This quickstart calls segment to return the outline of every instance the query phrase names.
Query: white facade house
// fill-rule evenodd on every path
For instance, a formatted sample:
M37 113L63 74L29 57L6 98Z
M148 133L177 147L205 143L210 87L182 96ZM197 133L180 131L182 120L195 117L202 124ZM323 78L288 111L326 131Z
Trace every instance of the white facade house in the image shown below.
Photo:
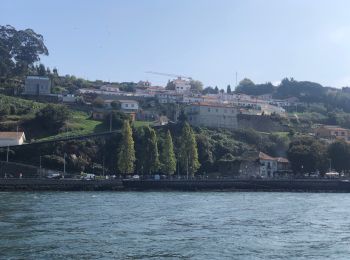
M173 81L173 82L175 86L175 91L178 93L186 93L190 92L191 86L189 81L181 79L182 78L177 78L177 79Z
M119 100L119 101L121 105L121 109L126 112L133 112L138 110L139 108L139 103L137 101L133 100Z
M25 136L24 132L0 132L0 147L4 147L18 145L22 145L26 139Z
M259 171L260 176L266 178L277 177L279 174L289 172L289 163L288 159L281 157L272 157L264 153L260 152L259 154L260 172Z
M100 87L100 90L104 91L113 92L118 92L120 91L118 87L113 85L107 84L109 85L104 85Z
M165 92L158 93L155 95L159 103L165 104L170 103L176 103L182 101L184 95L176 93L172 91L163 91Z
M204 98L200 95L195 95L197 96L191 95L193 96L183 96L183 98L182 102L185 103L189 104L190 103L197 103L204 102Z

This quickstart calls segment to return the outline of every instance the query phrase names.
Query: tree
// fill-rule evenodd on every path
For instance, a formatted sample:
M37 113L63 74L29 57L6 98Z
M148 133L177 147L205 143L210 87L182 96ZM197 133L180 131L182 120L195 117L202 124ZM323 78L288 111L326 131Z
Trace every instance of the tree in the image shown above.
M344 141L337 141L329 145L328 150L328 154L333 168L338 171L350 170L350 159L349 161L350 155L350 145L348 144Z
M46 74L47 72L45 67L44 64L40 63L38 67L37 68L37 74L40 76L46 76Z
M209 86L203 89L205 90L201 91L203 92L201 93L205 95L206 94L217 94L214 88L210 86Z
M113 130L122 128L124 121L127 120L131 123L131 119L130 116L120 111L110 111L110 113L106 114L103 121L104 125L109 128L110 126L112 130Z
M203 89L203 83L197 80L191 80L190 82L191 88L191 90L192 92L201 93Z
M170 131L168 129L167 134L162 146L162 150L160 158L161 158L161 168L162 172L168 175L173 175L176 170L176 159L174 151L173 143Z
M198 160L198 154L197 145L194 132L187 122L183 126L182 130L182 134L180 138L180 142L181 144L179 154L179 160L182 170L186 172L188 178L189 175L193 176L196 172L200 166L200 164Z
M118 169L120 173L125 174L132 174L134 171L134 163L136 159L135 156L134 139L133 141L132 131L129 122L126 120L123 125L121 132L122 132L122 140L120 145L120 149L118 155Z
M212 171L212 167L214 162L213 152L213 146L210 141L212 141L207 135L202 133L197 135L196 138L197 143L199 160L201 164L201 166L199 170L201 172L208 172Z
M216 95L217 94L219 93L219 90L217 86L216 85L214 90Z
M57 132L64 124L69 118L70 116L69 110L64 106L60 105L57 105L49 104L37 112L34 120L43 128L49 131L53 131Z
M304 137L306 136L297 138L290 143L289 148L287 152L288 158L291 162L292 170L297 173L309 173L314 172L317 170L326 171L328 162L327 155L326 146L322 143L315 139L311 137Z
M227 92L226 90L227 94L231 94L232 92L231 87L229 84L227 87Z
M236 92L239 93L258 96L259 95L270 94L274 93L275 89L275 87L269 82L262 84L254 84L254 82L249 79L246 78L239 82L239 84L236 89Z
M48 51L44 43L43 36L34 32L33 29L17 30L13 27L9 25L4 26L0 26L0 77L22 76L27 73L28 67L33 65L36 62L40 60L40 55L49 55Z
M93 106L99 108L103 108L105 104L105 102L101 97L97 97L93 100L92 104Z
M175 85L173 81L168 80L166 87L166 90L175 90Z
M146 145L144 148L146 152L146 157L144 163L144 169L146 173L151 174L157 172L159 168L160 164L159 160L158 145L157 138L155 130L149 127L146 127L145 136L146 141Z
M158 142L157 138L156 133L153 129L148 126L138 128L135 132L135 140L137 141L136 146L136 167L137 171L141 174L151 174L157 172L160 166L158 148Z

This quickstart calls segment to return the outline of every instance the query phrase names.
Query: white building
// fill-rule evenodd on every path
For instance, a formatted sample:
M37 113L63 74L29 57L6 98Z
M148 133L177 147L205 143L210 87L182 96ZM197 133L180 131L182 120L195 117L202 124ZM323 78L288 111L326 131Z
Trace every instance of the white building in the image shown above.
M139 108L139 103L137 101L133 100L119 100L119 101L121 105L121 109L126 112L136 112Z
M165 104L170 103L175 103L179 102L183 100L183 95L181 94L176 93L172 91L163 91L165 92L155 94L156 97L159 103Z
M118 87L114 85L108 84L106 85L104 85L100 87L100 90L104 91L113 92L118 92L120 91Z
M206 103L194 103L189 105L185 108L185 112L188 118L190 124L196 126L200 126L214 128L222 128L235 129L238 127L237 116L238 111L237 107L231 105L216 103L218 104L212 103Z
M3 147L17 145L22 145L26 139L25 136L24 132L0 132L0 147Z
M190 92L191 86L189 81L185 80L184 80L179 77L175 80L173 82L175 86L175 91L178 93L186 93Z
M290 172L289 167L289 163L288 159L281 157L272 157L264 153L260 152L259 154L260 172L260 176L266 178L276 177L280 174Z
M184 94L182 102L185 103L189 104L190 103L197 103L204 102L204 98L200 95L196 95L186 96Z

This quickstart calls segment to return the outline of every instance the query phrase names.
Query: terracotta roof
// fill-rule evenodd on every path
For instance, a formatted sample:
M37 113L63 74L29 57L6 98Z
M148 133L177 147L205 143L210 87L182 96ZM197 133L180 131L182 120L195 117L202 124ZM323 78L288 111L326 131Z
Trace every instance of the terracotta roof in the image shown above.
M274 160L276 159L262 152L260 152L259 155L259 159L266 160Z
M0 139L18 139L24 135L24 132L0 132Z
M269 160L276 161L282 163L289 163L289 160L285 158L281 157L272 157L262 152L260 152L259 155L259 159L265 160Z
M285 158L281 157L276 158L277 160L277 162L285 163L289 163L289 160Z

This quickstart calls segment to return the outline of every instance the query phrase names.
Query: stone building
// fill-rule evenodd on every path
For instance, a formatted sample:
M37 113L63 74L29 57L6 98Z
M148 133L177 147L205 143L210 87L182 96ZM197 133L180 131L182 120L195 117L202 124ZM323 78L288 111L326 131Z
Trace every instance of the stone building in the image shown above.
M189 123L194 126L201 126L205 127L234 129L238 127L237 120L237 115L238 111L236 107L230 105L215 103L207 103L201 102L203 103L195 103L190 105L185 108L185 114L187 115Z
M248 154L244 154L242 157L244 158L241 163L240 168L240 176L243 177L249 178L253 177L268 178L284 177L291 174L290 165L288 159L281 157L273 157L266 154L262 152L253 152Z
M51 81L48 77L34 76L27 76L26 81L25 79L24 94L29 95L47 95L51 94Z

